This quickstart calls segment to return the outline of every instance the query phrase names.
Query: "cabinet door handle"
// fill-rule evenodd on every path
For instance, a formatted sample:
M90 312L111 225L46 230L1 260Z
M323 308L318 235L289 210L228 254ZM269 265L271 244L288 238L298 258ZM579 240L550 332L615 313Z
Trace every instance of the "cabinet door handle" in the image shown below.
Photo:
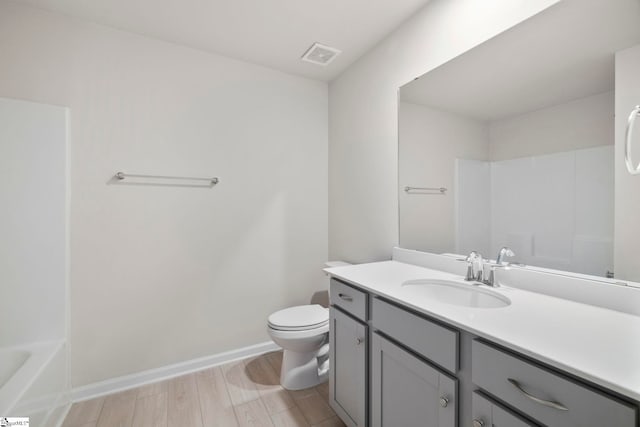
M441 396L439 400L440 406L444 408L446 408L447 407L449 403L449 399L443 396Z
M337 295L342 299L346 301L353 301L353 297L350 296L346 294L340 293Z
M356 345L361 345L364 341L364 339L362 338L356 338Z
M568 411L569 409L560 403L558 402L546 400L537 397L529 393L523 389L519 382L511 378L508 378L508 382L510 383L520 392L526 397L535 402L548 407L563 411Z
M484 427L485 425L484 421L481 419L474 419L472 425L474 427Z

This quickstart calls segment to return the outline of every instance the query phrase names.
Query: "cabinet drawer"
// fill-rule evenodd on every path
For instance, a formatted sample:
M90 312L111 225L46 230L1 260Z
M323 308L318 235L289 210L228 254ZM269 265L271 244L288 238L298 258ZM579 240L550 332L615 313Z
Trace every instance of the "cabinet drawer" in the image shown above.
M418 353L434 363L455 374L458 369L458 350L459 332L428 320L374 297L372 304L372 316L373 326L377 329Z
M637 426L637 408L613 397L540 366L489 345L482 341L474 340L472 347L472 379L475 384L497 398L516 408L533 419L550 427L569 427L573 426L588 427L604 426L633 427Z
M367 300L367 294L335 279L331 279L330 286L330 300L332 305L336 305L355 317L366 322Z
M510 411L475 391L472 397L472 416L473 421L471 425L475 427L538 427L538 425L528 421Z

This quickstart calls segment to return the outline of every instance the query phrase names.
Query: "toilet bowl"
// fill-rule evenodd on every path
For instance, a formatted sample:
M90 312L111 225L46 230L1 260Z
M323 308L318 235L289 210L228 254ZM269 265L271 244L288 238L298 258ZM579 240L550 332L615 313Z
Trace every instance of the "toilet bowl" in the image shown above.
M273 313L268 320L268 332L275 343L284 349L280 380L282 387L291 390L298 390L312 387L327 380L329 372L329 310L317 304L287 308Z

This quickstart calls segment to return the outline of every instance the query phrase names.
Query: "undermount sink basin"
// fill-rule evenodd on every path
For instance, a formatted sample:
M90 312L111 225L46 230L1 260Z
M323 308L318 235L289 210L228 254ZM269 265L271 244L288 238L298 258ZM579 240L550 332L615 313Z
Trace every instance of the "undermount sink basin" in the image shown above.
M418 287L420 293L440 302L448 304L476 308L498 308L505 307L511 304L509 298L495 292L469 284L446 280L432 279L420 279L418 280L411 280L401 283L403 287L409 286L414 287Z

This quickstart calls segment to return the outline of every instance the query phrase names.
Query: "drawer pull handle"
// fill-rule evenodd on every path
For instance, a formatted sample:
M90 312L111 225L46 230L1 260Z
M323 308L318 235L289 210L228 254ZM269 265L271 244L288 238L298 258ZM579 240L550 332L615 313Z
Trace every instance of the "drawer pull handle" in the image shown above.
M364 341L364 339L362 338L356 338L356 345L361 345Z
M484 427L485 425L484 421L480 419L474 419L473 422L473 427Z
M558 402L550 401L538 398L539 397L534 396L523 389L519 382L511 378L508 378L508 382L512 384L513 386L525 396L531 400L544 406L550 407L559 410L564 411L568 411L568 408Z
M346 301L353 301L353 297L350 296L346 294L340 293L337 295L342 299Z

